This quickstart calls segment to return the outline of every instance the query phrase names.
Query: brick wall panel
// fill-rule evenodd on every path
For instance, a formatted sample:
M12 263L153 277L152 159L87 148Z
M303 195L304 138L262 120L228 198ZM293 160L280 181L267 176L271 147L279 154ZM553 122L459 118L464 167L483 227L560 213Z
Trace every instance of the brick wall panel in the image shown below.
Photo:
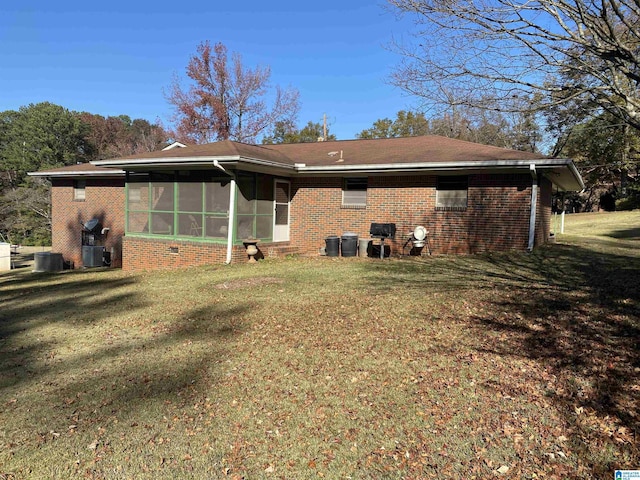
M342 178L297 177L292 179L291 220L290 242L258 245L264 257L297 252L314 255L325 245L326 236L354 232L361 238L369 238L369 227L372 222L397 223L397 237L391 243L394 254L402 253L402 248L416 225L424 225L429 232L429 243L433 254L461 254L510 249L523 250L527 248L531 192L531 179L528 173L513 175L473 175L469 176L468 207L465 211L435 211L437 177L427 175L370 177L367 193L367 206L363 208L342 208ZM63 253L64 259L73 261L76 267L81 266L81 223L97 216L110 231L106 243L108 249L114 248L114 266L122 266L127 270L149 270L159 268L173 268L222 263L226 258L226 246L221 244L129 237L124 238L124 180L87 180L85 202L73 202L73 180L55 179L52 187L53 231L53 251ZM551 183L542 177L539 188L536 244L544 243L548 237L551 215ZM243 246L234 246L232 261L247 261ZM177 247L178 253L172 253L171 247Z
M86 179L85 201L73 201L73 179L54 179L52 183L51 205L54 222L52 228L52 251L63 254L65 260L73 262L75 268L82 267L81 245L82 241L82 224L93 218L99 218L103 226L110 229L105 240L105 248L112 253L112 266L117 267L122 266L122 239L124 235L124 179Z
M291 226L291 243L304 252L313 253L325 244L325 238L330 235L340 235L346 232L355 232L362 238L368 238L370 223L397 223L397 237L392 243L394 253L401 253L404 244L415 226L422 225L428 229L431 251L435 254L462 254L511 249L523 250L527 248L531 192L531 179L529 174L473 175L469 176L468 206L465 211L436 211L435 206L437 177L433 176L389 176L369 177L366 208L355 209L342 207L342 178L294 178L292 185ZM546 236L544 218L550 218L550 205L545 202L540 209L540 237Z

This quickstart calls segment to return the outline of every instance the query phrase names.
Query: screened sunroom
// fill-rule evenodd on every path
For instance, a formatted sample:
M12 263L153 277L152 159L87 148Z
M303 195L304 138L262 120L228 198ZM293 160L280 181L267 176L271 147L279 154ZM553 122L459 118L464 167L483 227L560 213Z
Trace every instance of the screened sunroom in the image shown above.
M127 174L126 189L126 235L170 239L196 241L225 244L229 238L229 228L233 228L231 237L234 244L241 244L243 239L252 238L264 241L278 241L284 238L274 238L274 230L278 231L285 222L288 227L288 182L276 179L271 175L249 172L237 172L230 176L221 171L200 170L177 170ZM278 191L279 202L274 201ZM283 195L283 184L287 188Z

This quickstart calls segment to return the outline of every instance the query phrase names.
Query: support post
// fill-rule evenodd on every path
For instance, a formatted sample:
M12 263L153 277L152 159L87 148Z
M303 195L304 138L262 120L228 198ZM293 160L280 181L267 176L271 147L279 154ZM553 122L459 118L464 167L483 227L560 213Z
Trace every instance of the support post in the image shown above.
M230 185L229 213L228 225L227 240L226 264L230 264L232 259L232 255L234 234L235 216L236 202L235 203L236 195L236 183L235 176L232 175Z
M536 226L537 206L538 183L537 178L537 173L535 164L530 164L530 172L532 179L531 205L530 214L529 231L528 250L531 251L533 250L535 243L535 230Z

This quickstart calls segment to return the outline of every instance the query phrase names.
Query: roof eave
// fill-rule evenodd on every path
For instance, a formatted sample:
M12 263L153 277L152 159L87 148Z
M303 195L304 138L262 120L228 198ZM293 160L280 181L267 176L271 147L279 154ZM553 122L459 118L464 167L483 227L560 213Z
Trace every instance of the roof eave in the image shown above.
M236 162L240 160L240 155L234 155L230 156L206 156L155 158L141 158L106 160L98 160L90 162L96 166L118 168L124 169L131 168L185 166L201 166L212 165L215 159L221 163Z
M135 170L144 168L173 167L195 167L212 166L216 163L223 166L237 167L240 163L250 167L269 170L277 173L301 175L330 175L366 173L399 173L480 171L496 169L505 169L528 170L532 164L542 171L555 172L555 177L549 177L551 181L564 191L578 191L584 189L584 182L571 159L545 158L475 161L471 160L458 162L435 162L372 164L353 165L342 163L330 165L308 166L304 163L287 164L276 161L239 155L226 155L224 156L203 156L137 159L103 160L91 162L95 166ZM65 172L64 176L72 176L72 173ZM87 172L87 177L92 174Z
M132 168L136 169L154 167L180 167L191 166L195 167L204 166L211 166L216 162L222 165L231 165L243 163L288 171L293 171L295 166L275 161L237 155L229 155L225 156L206 156L184 157L157 158L143 159L109 160L92 161L92 164L103 167Z
M334 170L339 171L355 169L356 170L374 170L387 169L391 168L401 170L437 170L455 168L466 169L480 167L488 168L522 166L527 167L531 164L540 164L556 159L535 159L531 160L499 160L477 161L433 162L413 162L399 163L377 164L369 164L351 165L343 163L331 165L313 166L307 166L303 163L296 164L298 170L306 172L318 170L319 171L327 171Z
M56 178L81 177L105 178L112 177L121 177L125 175L125 171L113 169L112 171L74 171L52 172L29 172L26 174L33 177Z
M253 157L240 157L240 163L247 163L251 164L269 168L277 169L290 172L290 173L294 172L296 167L294 165L281 163L276 161L266 160Z
M568 191L578 191L584 189L584 183L573 162L569 159L544 158L524 160L503 160L452 162L433 162L369 165L351 165L307 166L303 164L296 164L296 171L299 175L312 174L322 174L326 175L352 173L406 173L429 172L448 172L479 171L501 169L529 170L530 166L534 165L542 171L553 171L559 175L563 174L561 179L553 177L549 179L562 189Z

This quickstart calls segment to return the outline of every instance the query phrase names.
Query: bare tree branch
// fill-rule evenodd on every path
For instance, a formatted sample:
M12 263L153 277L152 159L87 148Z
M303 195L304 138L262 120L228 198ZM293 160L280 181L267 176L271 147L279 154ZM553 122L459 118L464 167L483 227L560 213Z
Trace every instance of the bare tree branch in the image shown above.
M415 41L394 43L393 47L404 57L391 82L432 105L447 109L455 104L503 112L523 111L523 100L536 96L536 102L528 102L526 108L537 111L578 101L588 102L612 113L640 130L640 61L638 55L640 48L640 1L631 0L387 0L394 10L413 19L417 28L412 34Z

